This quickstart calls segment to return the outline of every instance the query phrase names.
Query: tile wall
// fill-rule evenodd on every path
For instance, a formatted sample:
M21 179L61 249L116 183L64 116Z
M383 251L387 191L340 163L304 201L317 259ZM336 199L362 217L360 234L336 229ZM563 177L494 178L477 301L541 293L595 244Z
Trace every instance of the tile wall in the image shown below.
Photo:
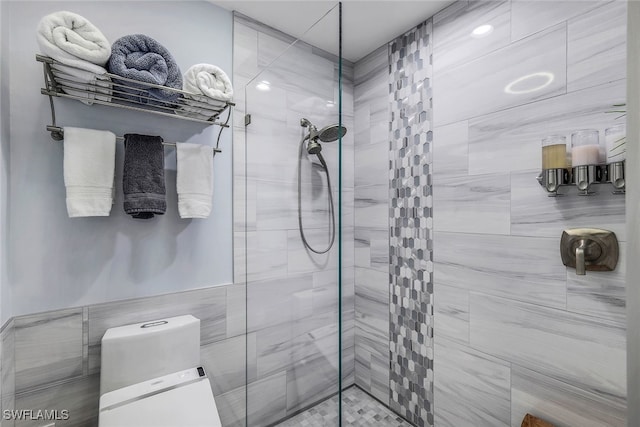
M355 350L355 381L358 386L385 404L389 404L389 210L389 62L388 47L386 44L356 63L355 70L355 148L357 152L355 159Z
M432 21L428 20L391 42L389 48L390 157L389 170L389 248L390 378L390 407L418 427L433 426L433 380L434 376L433 337L433 204L431 175L433 134L432 129Z
M249 347L248 392L249 424L255 426L268 425L295 414L338 392L338 243L326 254L314 254L303 247L298 225L298 197L297 176L300 141L306 131L300 125L300 118L306 118L319 128L338 122L338 58L302 42L291 45L294 38L237 14L234 23L234 82L240 102L234 113L234 221L235 281L247 281L247 322ZM343 388L354 383L354 202L353 144L354 138L353 97L353 65L343 62L343 122L348 130L342 142L342 222ZM330 236L328 193L326 178L315 157L307 155L304 150L301 171L302 217L307 240L317 249L326 249ZM328 164L337 214L338 204L338 143L323 143L322 153ZM337 8L323 19L338 21ZM244 112L251 114L251 123L245 129ZM255 88L258 82L268 82L269 90Z
M625 101L626 2L458 1L434 17L434 151L433 155L435 340L435 426L519 426L527 411L560 426L624 426L626 405L624 260L626 245L624 196L613 196L609 187L601 186L597 196L583 198L570 191L565 197L549 198L535 180L540 167L540 140L549 133L570 136L572 131L584 128L604 129L616 123L615 115L605 113L614 105ZM586 226L614 230L621 242L621 261L613 273L589 273L581 277L562 265L557 245L563 229ZM535 72L553 73L553 80L541 90L515 95L503 91L508 82ZM482 24L492 24L494 32L483 38L470 37L472 30Z

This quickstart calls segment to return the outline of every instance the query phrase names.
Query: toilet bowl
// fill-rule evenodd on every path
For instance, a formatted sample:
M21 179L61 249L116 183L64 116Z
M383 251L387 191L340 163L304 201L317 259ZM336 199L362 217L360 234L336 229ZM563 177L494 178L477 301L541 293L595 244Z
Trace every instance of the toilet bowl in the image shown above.
M108 329L102 340L99 427L222 427L208 376L200 363L200 320L188 315Z

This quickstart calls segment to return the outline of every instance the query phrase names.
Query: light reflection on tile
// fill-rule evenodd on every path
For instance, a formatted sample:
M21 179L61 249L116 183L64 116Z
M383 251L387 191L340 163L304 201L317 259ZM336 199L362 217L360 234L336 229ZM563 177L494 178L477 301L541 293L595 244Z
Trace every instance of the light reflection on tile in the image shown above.
M555 96L566 92L566 24L561 24L522 41L514 43L460 66L434 73L433 104L434 124L438 126L482 115L491 112ZM513 90L521 93L506 93L506 87L513 83ZM549 73L538 76L534 73ZM515 83L520 79L526 79L519 83ZM531 90L538 86L539 90Z
M433 45L433 57L434 71L437 72L482 56L490 52L506 45L510 42L510 19L511 5L509 1L477 2L479 1L463 2L458 1L434 16ZM481 25L492 25L492 31L483 37L473 36L472 32Z

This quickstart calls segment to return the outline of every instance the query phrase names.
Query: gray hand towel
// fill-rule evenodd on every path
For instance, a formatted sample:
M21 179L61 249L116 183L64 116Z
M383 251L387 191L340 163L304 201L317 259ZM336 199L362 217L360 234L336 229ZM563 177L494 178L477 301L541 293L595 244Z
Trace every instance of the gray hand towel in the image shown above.
M164 152L161 137L133 134L125 134L125 152L123 178L124 202L124 210L134 218L145 219L153 218L155 214L164 214L166 210L166 192L164 178Z

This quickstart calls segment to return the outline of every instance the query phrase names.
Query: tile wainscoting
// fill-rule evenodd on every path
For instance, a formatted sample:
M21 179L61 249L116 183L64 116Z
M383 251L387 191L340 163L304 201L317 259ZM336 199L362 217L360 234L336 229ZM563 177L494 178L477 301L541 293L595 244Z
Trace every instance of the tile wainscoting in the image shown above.
M30 410L69 410L69 419L56 421L56 426L97 426L99 398L100 360L100 340L108 328L181 315L190 314L201 320L201 362L208 374L219 411L225 426L243 426L245 417L245 377L247 359L250 366L256 365L255 355L247 352L247 343L245 335L245 285L235 284L169 294L99 304L16 317L5 324L0 335L1 341L0 360L2 409ZM21 420L14 422L3 418L2 426L41 426L42 422Z

